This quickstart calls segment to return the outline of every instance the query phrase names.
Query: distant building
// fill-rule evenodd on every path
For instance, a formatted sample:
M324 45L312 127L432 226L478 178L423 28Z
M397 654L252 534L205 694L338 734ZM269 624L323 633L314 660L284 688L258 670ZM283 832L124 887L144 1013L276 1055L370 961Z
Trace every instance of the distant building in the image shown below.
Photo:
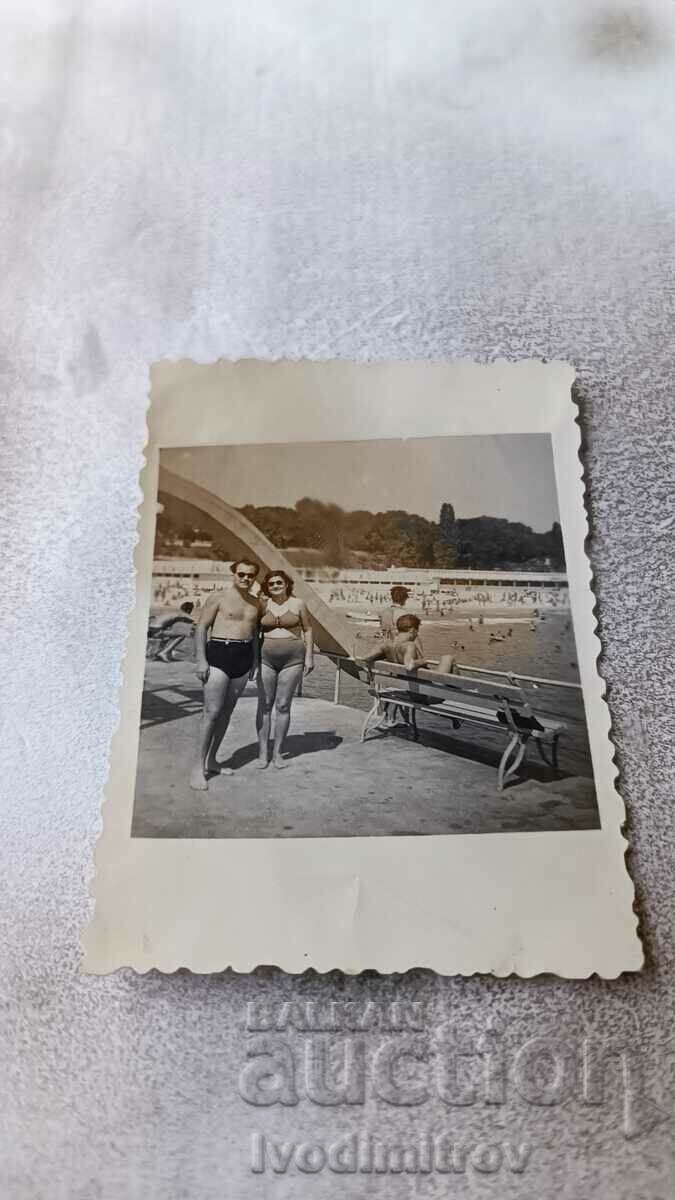
M429 569L402 568L393 566L385 570L344 569L340 571L307 567L296 569L308 583L332 581L338 583L390 587L399 584L407 587L422 586L428 591L442 593L458 587L491 588L545 588L549 590L567 589L568 583L566 573L546 571L541 572L468 570L452 568L444 569L437 568Z
M567 575L560 572L542 571L487 571L454 569L418 569L391 567L385 570L343 569L314 566L295 566L294 570L328 603L338 606L381 603L386 601L393 586L402 585L409 589L413 607L416 602L448 607L470 603L499 606L516 606L569 608L569 593ZM153 565L153 599L172 603L189 598L199 603L212 591L223 586L231 578L230 563L208 559L156 558Z

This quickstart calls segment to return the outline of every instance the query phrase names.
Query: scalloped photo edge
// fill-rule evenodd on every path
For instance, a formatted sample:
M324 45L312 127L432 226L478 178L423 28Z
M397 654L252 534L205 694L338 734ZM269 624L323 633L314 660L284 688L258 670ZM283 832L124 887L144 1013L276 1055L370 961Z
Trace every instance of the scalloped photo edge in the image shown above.
M400 972L422 966L447 975L614 977L643 966L605 688L601 677L578 410L572 395L574 368L563 362L218 362L206 365L184 360L153 365L132 607L123 666L119 726L114 736L91 890L95 911L83 934L83 971L101 975L119 969L209 972L274 965L288 971ZM359 548L310 554L277 546L263 509L276 504L291 529L294 507L306 496L305 514L358 512L375 527L400 509L436 537L438 503L458 496L467 505L455 524L460 532L481 515L517 524L532 513L544 530L557 515L564 547L566 625L558 612L500 609L514 564L491 571L460 544L439 543L436 569L384 564L392 542L369 556ZM575 657L564 665L577 683L544 679L527 662L561 662L562 629L575 646ZM403 624L385 623L391 583L409 580ZM257 660L236 685L227 680L228 663L249 650ZM179 539L182 512L204 515L205 535ZM292 723L287 740L273 739L285 686ZM542 703L556 685L568 706L560 720ZM254 769L273 750L284 772ZM281 676L283 654L305 667ZM522 766L535 744L545 765ZM164 512L162 554L156 557L159 514ZM527 463L538 462L536 501ZM569 759L555 757L559 733ZM211 731L226 728L220 751ZM232 573L237 559L251 568Z

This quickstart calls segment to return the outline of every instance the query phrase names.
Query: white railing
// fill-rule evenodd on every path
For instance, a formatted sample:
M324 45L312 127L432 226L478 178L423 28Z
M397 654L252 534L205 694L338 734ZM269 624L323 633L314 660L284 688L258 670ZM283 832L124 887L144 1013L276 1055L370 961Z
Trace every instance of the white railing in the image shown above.
M535 685L536 687L547 686L582 691L582 685L577 683L531 676L514 672L493 670L469 664L455 663L455 669L457 673L463 672L513 680L518 684L525 683ZM342 662L348 662L356 666L360 672L365 670L358 661L353 659L349 656L315 649L315 653L335 662L336 670L333 699L333 703L339 704L342 678ZM428 659L429 666L437 665L440 660ZM302 695L302 683L298 694Z

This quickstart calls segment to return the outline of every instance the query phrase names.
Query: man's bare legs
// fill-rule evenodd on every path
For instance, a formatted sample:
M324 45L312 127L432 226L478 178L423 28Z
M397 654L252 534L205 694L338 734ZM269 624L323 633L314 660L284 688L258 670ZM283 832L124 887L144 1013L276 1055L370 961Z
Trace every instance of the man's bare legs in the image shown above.
M221 766L217 759L217 754L228 728L233 711L249 679L248 673L235 679L230 679L221 713L217 718L206 760L205 771L206 775L233 775L232 769Z
M198 739L196 759L190 777L190 786L197 790L207 790L206 761L212 741L215 728L225 702L230 681L227 675L219 669L211 666L204 685L203 710Z
M190 777L190 786L196 790L207 790L208 786L207 770L207 762L215 761L215 752L219 748L220 740L215 742L215 735L219 724L223 726L221 738L224 734L237 701L248 679L248 674L233 680L217 667L211 666L204 687L204 706L200 728L196 759ZM211 747L215 743L215 749L211 758ZM230 688L232 700L230 705Z

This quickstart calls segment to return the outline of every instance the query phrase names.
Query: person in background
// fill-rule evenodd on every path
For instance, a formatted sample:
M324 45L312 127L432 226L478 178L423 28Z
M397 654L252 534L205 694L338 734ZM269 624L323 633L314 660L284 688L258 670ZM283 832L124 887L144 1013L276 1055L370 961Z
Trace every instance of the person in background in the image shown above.
M430 664L424 654L419 637L420 619L414 613L405 613L397 619L394 639L390 643L386 643L362 658L357 658L357 662L365 665L368 670L374 662L383 660L402 666L407 670L412 670L427 667L443 674L452 674L455 661L454 657L448 654L441 656L437 666Z
M396 632L392 642L386 643L362 658L355 660L365 666L370 680L372 664L378 661L387 661L401 666L406 670L412 671L430 666L423 652L419 637L420 620L414 613L404 613L396 621ZM383 706L383 716L382 725L386 728L391 728L396 722L398 705L386 703ZM430 668L441 674L452 674L455 666L454 656L445 654L441 658L437 666Z
M382 634L386 642L394 642L396 635L396 623L399 617L406 614L406 606L409 596L409 590L401 585L394 585L390 590L391 604L380 612L380 623Z
M180 605L180 610L164 605L153 605L150 609L147 639L158 639L159 647L153 657L155 661L170 662L174 661L174 654L179 645L188 637L193 634L195 622L191 615L195 606L189 600ZM176 626L184 626L179 633ZM169 634L168 629L173 629L173 633Z

